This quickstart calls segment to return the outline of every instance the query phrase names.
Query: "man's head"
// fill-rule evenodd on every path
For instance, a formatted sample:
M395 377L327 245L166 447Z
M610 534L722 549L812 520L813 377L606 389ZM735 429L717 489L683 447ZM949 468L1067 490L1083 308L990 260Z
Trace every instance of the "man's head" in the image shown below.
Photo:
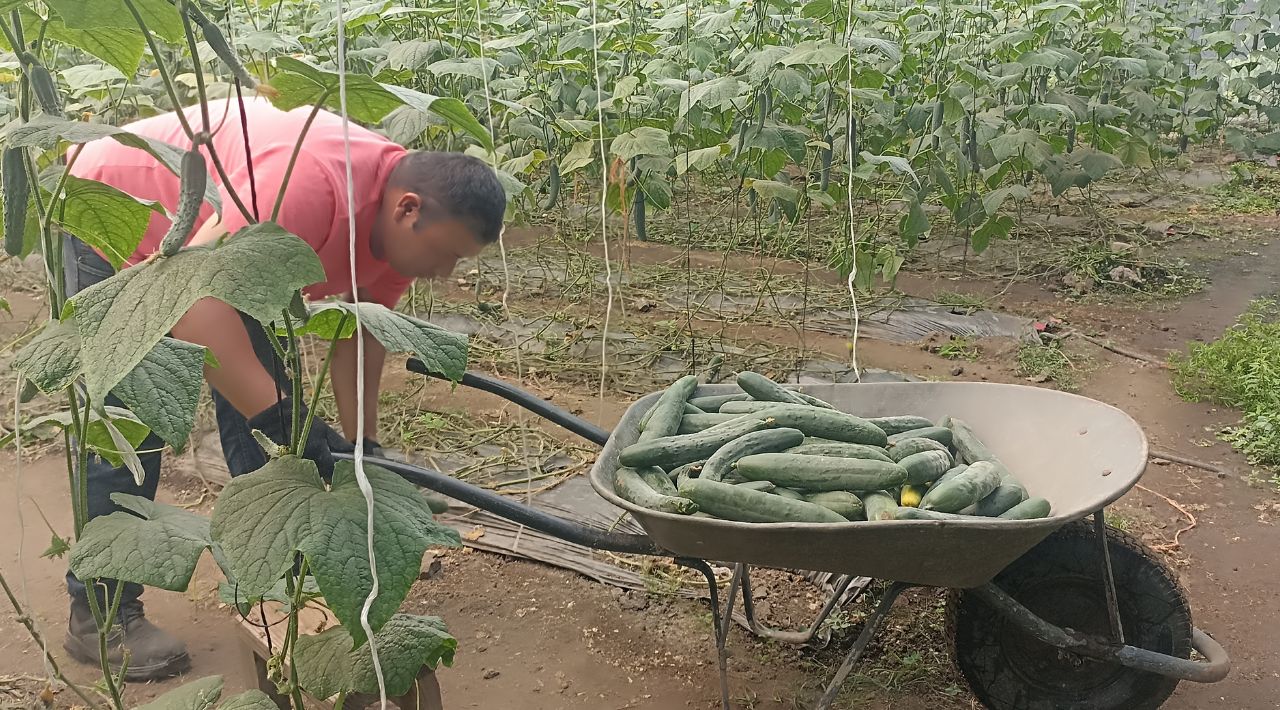
M449 275L459 259L474 256L499 238L506 206L505 192L492 168L479 159L459 153L417 151L406 154L394 168L384 189L380 211L374 228L372 246L375 256L388 262L397 273L414 278L439 278Z

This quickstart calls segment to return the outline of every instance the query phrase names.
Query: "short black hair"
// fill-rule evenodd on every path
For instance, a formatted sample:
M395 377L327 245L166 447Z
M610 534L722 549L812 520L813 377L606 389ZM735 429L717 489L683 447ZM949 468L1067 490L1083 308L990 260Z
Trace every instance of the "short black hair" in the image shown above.
M418 194L424 201L423 215L428 218L432 212L441 212L470 224L485 244L496 242L502 229L507 203L505 191L492 167L476 157L454 152L411 151L401 159L394 169L389 180L389 185Z

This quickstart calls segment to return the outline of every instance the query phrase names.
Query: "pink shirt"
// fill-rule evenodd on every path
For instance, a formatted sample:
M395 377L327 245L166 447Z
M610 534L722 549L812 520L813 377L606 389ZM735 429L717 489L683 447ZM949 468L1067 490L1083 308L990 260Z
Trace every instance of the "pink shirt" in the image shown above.
M342 121L339 115L321 110L311 125L291 175L277 223L309 244L320 257L327 279L303 290L311 300L350 293L347 196ZM370 238L387 179L406 149L382 136L353 123L349 124L356 221L356 274L361 297L393 308L412 282L371 253ZM286 112L275 108L267 99L254 97L244 100L260 222L269 219L293 149L312 107L302 107ZM176 208L181 180L146 152L107 138L84 144L71 172L79 177L101 181L138 198L157 201L171 212ZM238 101L210 100L209 104L213 143L231 184L249 210L253 211L247 158ZM130 131L186 149L191 145L172 111L123 126ZM125 264L134 265L155 251L171 222L166 216L153 213L141 243ZM247 224L209 160L209 171L221 194L223 223L230 234ZM202 126L198 105L184 111L195 131ZM202 208L200 224L214 213L207 201Z

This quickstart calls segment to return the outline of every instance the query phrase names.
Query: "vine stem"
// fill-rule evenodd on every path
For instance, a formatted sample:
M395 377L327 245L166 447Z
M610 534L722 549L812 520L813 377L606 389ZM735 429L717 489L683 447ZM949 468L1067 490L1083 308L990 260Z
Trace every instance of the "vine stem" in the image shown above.
M314 120L330 94L331 89L325 89L316 100L314 107L303 125L302 131L295 144L281 182L281 187L279 191L271 213L271 222L277 220L291 175L295 167L304 140Z
M328 365L332 360L333 354L340 335L351 314L344 312L337 327L334 338L330 341L328 350L325 359L320 368L313 389L306 419L303 425L302 431L309 431L314 418L316 409L319 405L320 395L325 383L329 369ZM356 333L354 337L363 337L363 333Z
M65 677L52 654L47 650L47 644L32 619L21 606L2 571L0 571L0 584L14 609L17 614L17 619L26 629L41 651L47 664L52 671L55 679L69 688L91 708L101 708L100 704L92 698L80 687Z

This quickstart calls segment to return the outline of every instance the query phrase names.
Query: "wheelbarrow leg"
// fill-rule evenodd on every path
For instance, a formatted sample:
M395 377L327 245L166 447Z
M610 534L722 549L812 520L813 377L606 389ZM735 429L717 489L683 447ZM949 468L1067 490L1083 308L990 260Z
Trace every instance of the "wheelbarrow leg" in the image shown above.
M728 687L726 646L728 626L721 621L718 587L714 572L703 559L677 557L674 561L678 564L700 572L707 579L713 626L716 639L722 706L723 710L731 710ZM733 605L733 597L731 596L725 612L727 618ZM735 594L737 590L731 590L731 595Z
M886 591L884 596L867 620L862 631L813 710L829 710L834 703L844 682L887 616L898 596L911 585L901 582L893 582Z
M755 615L755 606L751 586L749 571L744 570L742 582L743 608L748 627L755 635L787 643L803 645L811 642L825 621L840 602L845 593L854 581L862 578L851 575L841 575L833 586L833 590L816 618L805 631L787 631L772 628L759 622Z
M1092 514L1094 530L1100 551L1099 559L1102 570L1102 578L1106 595L1111 632L1111 640L1118 644L1125 644L1124 634L1119 612L1118 603L1106 532L1104 509L1099 509Z

